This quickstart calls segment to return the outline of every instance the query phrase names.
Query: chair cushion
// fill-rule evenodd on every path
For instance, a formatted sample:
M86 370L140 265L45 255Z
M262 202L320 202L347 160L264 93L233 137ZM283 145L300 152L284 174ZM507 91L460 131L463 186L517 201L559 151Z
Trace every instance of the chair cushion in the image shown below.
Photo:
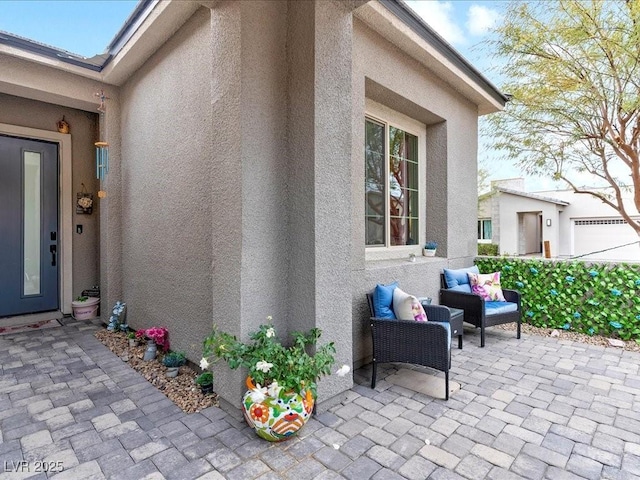
M403 320L413 320L421 322L426 322L427 318L426 314L419 300L415 296L410 295L398 288L396 288L393 293L393 308L397 318Z
M454 289L454 291L460 291L468 293L471 293L471 287L467 273L474 273L479 274L479 269L475 265L471 267L460 269L443 269L445 283L448 289ZM460 287L462 288L455 288Z
M506 301L501 288L500 279L500 272L495 272L488 274L484 274L468 273L468 275L471 287L471 292L482 297L485 301L499 301L503 302Z
M485 312L487 316L491 315L504 313L513 312L517 311L517 304L512 302L500 301L487 301L484 303L485 307Z
M373 295L374 317L379 318L395 319L397 318L393 310L393 291L398 287L398 282L394 282L389 285L377 284L374 290Z

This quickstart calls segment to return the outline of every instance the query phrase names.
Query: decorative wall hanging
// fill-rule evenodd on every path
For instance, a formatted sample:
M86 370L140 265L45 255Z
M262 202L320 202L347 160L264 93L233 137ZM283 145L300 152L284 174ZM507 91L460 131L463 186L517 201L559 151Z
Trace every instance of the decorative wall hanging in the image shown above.
M104 142L95 142L96 150L96 173L97 177L100 181L104 181L105 177L109 170L109 162L108 147L108 143Z
M106 175L109 171L109 166L108 143L105 141L99 141L94 144L96 147L96 176L102 183L104 180ZM101 90L93 95L99 98L100 103L97 109L100 113L101 119L100 124L101 136L102 138L102 132L104 120L103 118L106 111L106 100L110 98L105 95L104 90ZM104 197L99 195L99 199Z
M93 194L86 192L84 184L82 182L82 191L77 194L76 210L76 214L92 214L93 202Z

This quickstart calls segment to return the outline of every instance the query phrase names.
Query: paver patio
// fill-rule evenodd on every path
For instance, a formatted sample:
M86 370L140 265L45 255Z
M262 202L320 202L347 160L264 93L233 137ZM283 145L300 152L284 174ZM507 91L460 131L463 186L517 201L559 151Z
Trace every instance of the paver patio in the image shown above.
M0 337L0 479L38 478L189 479L377 479L517 479L631 479L640 477L640 353L526 335L516 341L512 332L488 330L486 348L479 349L479 336L472 330L466 332L464 350L453 349L452 379L463 386L446 402L388 383L385 378L405 365L382 365L376 390L369 389L369 369L355 371L355 384L343 402L312 418L297 438L276 445L259 439L246 425L238 409L213 407L194 414L186 414L93 337L96 325L90 322L67 322L64 327ZM42 473L43 466L59 472Z

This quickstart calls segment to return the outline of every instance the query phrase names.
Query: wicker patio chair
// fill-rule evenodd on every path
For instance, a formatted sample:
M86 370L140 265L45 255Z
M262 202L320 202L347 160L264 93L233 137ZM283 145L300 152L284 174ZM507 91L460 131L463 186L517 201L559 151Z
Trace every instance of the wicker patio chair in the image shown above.
M521 339L521 320L522 314L520 293L514 290L502 289L506 301L517 305L516 311L503 312L499 305L495 308L497 304L506 302L486 302L483 298L478 295L449 289L444 276L441 272L441 288L439 296L439 304L464 310L464 322L471 324L480 329L481 336L480 347L485 347L485 328L497 325L516 322L517 326L517 338ZM490 308L486 308L489 303Z
M371 317L370 321L373 344L373 367L371 388L375 388L378 363L389 363L394 362L420 365L433 368L445 373L445 400L449 400L449 371L451 364L451 342L450 331L441 322L449 322L450 312L445 306L422 304L428 319L428 322L421 322L390 319L374 318L373 296L370 292L367 296Z

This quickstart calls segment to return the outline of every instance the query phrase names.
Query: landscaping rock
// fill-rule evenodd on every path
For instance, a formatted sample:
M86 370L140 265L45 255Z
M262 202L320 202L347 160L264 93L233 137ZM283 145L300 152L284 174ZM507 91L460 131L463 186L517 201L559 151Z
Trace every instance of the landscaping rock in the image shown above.
M197 374L191 367L187 366L180 367L178 376L174 378L169 378L165 376L166 368L161 362L162 354L156 360L148 361L142 361L146 347L145 343L139 346L130 347L125 332L110 332L102 328L95 333L96 338L131 367L143 376L186 413L194 413L211 406L219 406L216 393L204 395L196 386L194 381Z

